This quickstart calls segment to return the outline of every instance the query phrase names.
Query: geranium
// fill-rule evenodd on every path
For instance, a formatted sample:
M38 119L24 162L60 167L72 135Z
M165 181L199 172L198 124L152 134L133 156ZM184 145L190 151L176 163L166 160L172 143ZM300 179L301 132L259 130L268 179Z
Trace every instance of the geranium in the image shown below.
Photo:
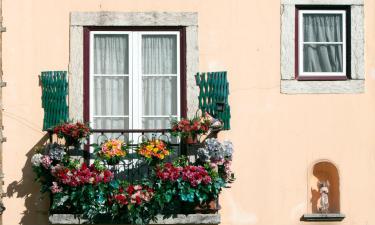
M167 144L163 141L158 139L154 140L153 140L142 143L139 147L137 151L139 155L140 155L151 161L154 159L157 160L163 160L165 157L170 155L171 154L171 150L169 149Z
M58 183L56 182L52 182L52 187L51 185L50 189L53 194L62 192L63 190L63 188L58 186Z
M174 120L172 120L171 124L172 130L172 134L176 136L182 136L180 137L185 138L191 137L193 138L197 136L197 135L204 134L209 130L211 123L206 117L195 117L191 119L186 118L182 118L180 121Z
M72 169L59 165L59 164L51 168L51 174L56 177L57 181L69 186L74 187L83 185L88 184L92 184L94 185L102 182L107 183L112 180L114 176L111 171L107 170L100 171L96 169L94 165L92 165L89 167L84 163L82 163L81 168L77 169L74 168Z
M90 129L86 124L79 122L75 122L77 123L65 123L61 125L57 126L53 129L54 134L56 134L60 138L64 138L67 146L79 144L80 141L88 137L90 133Z
M156 172L156 176L163 181L169 181L174 182L180 179L189 183L192 187L196 187L200 184L206 184L210 183L212 179L211 178L206 169L202 166L198 166L188 165L184 167L176 166L170 163L166 163L161 167L157 167Z
M127 145L122 141L117 139L112 139L105 142L100 146L97 146L96 149L97 155L101 158L107 161L108 164L117 164L120 160L126 156Z
M47 169L51 166L52 162L51 158L47 155L44 155L41 159L41 163L43 166L43 167Z
M43 155L39 153L35 154L34 154L31 159L31 162L33 166L38 167L41 165L42 161Z
M110 197L110 200L120 205L120 207L121 207L125 205L136 205L138 206L143 204L144 203L150 202L154 195L154 190L151 188L147 186L143 185L130 185L125 188L121 187L120 187L112 197Z

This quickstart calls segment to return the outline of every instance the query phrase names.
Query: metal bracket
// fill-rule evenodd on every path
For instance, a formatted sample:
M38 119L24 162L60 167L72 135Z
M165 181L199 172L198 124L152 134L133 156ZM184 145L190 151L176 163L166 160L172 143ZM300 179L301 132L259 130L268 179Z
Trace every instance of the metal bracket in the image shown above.
M0 32L6 32L6 27L1 27L0 30Z
M7 82L1 82L0 85L0 87L6 87L7 86Z

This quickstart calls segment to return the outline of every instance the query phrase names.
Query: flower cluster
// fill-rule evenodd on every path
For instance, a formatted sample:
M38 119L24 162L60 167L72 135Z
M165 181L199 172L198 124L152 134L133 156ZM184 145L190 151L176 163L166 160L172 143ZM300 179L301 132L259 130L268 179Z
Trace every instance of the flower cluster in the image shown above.
M205 168L201 166L193 166L189 165L189 166L184 167L182 173L182 179L186 181L190 182L191 186L195 187L202 183L206 185L211 182L211 178Z
M52 187L51 185L50 189L53 194L57 193L61 193L63 190L63 188L59 186L57 182L52 182Z
M153 140L142 143L137 151L138 153L139 154L148 159L149 159L153 158L162 160L163 159L167 156L170 155L171 151L169 150L167 145L164 141L157 139L155 140Z
M204 162L211 162L218 163L222 164L223 163L225 159L227 159L231 160L232 159L233 149L233 144L229 141L225 141L221 143L215 138L210 138L206 140L204 148L199 148L198 150L198 154L199 160L203 161Z
M199 148L197 152L198 156L198 161L205 163L209 163L214 170L218 171L220 176L222 177L224 181L229 182L233 181L234 177L234 174L230 168L232 159L233 151L233 144L229 141L225 141L221 144L216 138L211 138L206 140L204 148Z
M166 163L163 167L158 167L156 170L156 174L158 178L164 181L166 181L168 180L173 182L180 178L182 170L183 170L182 167L178 167L172 166L174 165L170 163Z
M32 156L34 157L31 158L31 162L34 167L38 167L42 165L45 169L47 169L51 166L52 162L52 159L47 155L43 155L39 153L36 154Z
M195 136L199 134L203 134L207 132L209 130L211 123L207 118L203 117L195 117L192 119L188 119L184 118L179 121L172 121L172 132L175 134L179 134L183 137Z
M54 144L47 144L45 147L45 152L49 155L52 160L61 161L64 157L66 154L66 153L63 147L60 145L56 143L52 143Z
M86 124L79 122L75 122L77 123L65 123L54 128L53 131L60 138L64 138L67 143L67 145L74 144L78 143L80 140L86 138L90 133L90 129Z
M156 173L157 178L158 178L164 181L171 181L173 182L181 178L182 181L185 181L189 183L192 187L196 187L200 184L208 185L211 181L211 178L207 171L204 167L200 166L198 166L188 165L184 167L174 166L170 163L167 163L162 167L157 168Z
M80 168L75 168L71 169L66 167L59 164L51 168L51 174L55 177L57 181L68 186L75 187L87 184L96 184L101 182L106 183L110 182L114 176L112 172L108 170L98 171L93 164L89 167L83 162Z
M119 158L118 159L122 158L126 156L126 146L124 142L120 140L114 139L112 139L107 141L102 144L101 149L98 153L98 156L103 159L108 160L115 158Z
M137 185L130 185L125 189L121 187L120 187L117 194L114 195L112 201L114 201L117 203L122 206L131 204L136 205L140 205L151 200L154 195L154 190L151 188L147 186Z

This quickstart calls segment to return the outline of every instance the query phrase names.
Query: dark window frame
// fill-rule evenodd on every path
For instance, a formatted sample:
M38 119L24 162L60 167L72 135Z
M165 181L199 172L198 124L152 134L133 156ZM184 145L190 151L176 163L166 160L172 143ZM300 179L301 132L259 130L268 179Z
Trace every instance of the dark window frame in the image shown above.
M90 76L89 78L90 70L90 32L93 31L176 31L180 33L180 107L181 117L187 117L187 92L186 69L186 28L181 26L176 27L174 26L143 26L115 27L109 26L101 27L95 26L93 27L89 26L83 28L83 115L84 121L88 123L90 119ZM145 131L148 129L144 129Z
M295 79L301 81L329 81L346 80L351 79L351 13L350 6L346 5L296 5L295 14ZM299 75L299 34L299 10L345 10L346 14L346 55L346 74L342 76L329 76L325 75L307 76L303 76Z

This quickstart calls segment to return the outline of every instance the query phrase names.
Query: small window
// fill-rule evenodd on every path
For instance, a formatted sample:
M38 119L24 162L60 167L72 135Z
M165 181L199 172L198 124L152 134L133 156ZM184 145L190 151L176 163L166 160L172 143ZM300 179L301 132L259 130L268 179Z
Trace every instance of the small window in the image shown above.
M351 43L347 39L347 25L346 18L347 10L322 10L300 9L299 8L298 13L296 52L297 56L296 77L299 80L344 80L350 78L348 71L350 71L347 64L348 56L348 43Z

